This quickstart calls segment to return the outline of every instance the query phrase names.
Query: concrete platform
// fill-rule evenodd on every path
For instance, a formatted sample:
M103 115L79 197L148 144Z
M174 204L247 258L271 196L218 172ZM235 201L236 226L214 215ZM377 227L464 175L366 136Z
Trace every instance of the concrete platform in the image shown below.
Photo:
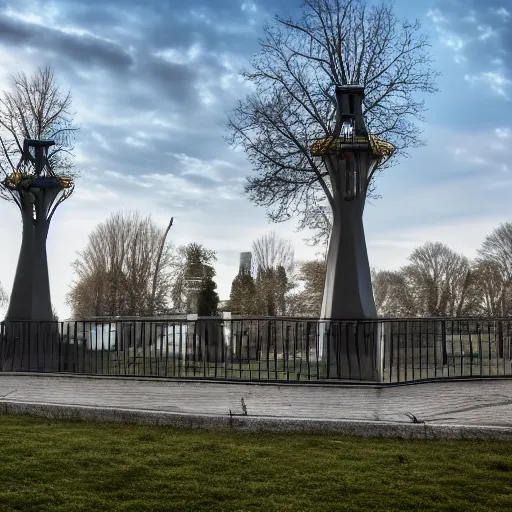
M191 428L235 428L254 431L284 431L333 432L362 435L451 438L467 437L512 439L512 379L453 380L390 386L365 384L327 385L236 383L201 381L180 381L159 379L43 374L16 374L0 373L0 413L27 413L45 417L105 421L115 421L170 425ZM415 425L405 413L412 413L421 423Z

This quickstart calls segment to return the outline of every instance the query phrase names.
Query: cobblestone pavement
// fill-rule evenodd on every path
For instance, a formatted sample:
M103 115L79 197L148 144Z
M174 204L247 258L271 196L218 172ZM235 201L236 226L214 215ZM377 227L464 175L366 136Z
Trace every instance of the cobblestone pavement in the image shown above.
M7 402L106 407L121 409L136 409L146 411L161 411L207 415L228 415L230 410L234 413L242 413L242 397L249 416L257 417L361 420L411 422L405 413L412 413L420 420L432 425L439 424L492 426L512 426L512 380L448 381L390 387L341 385L275 385L193 382L65 376L0 374L0 403Z

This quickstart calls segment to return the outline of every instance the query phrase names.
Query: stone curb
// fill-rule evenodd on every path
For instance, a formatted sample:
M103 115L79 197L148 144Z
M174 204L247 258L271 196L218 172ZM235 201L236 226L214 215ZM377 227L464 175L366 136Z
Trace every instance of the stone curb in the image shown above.
M116 423L169 426L174 428L212 430L233 430L263 433L308 433L348 435L366 437L380 437L410 439L459 439L512 440L512 427L501 427L402 423L398 422L335 420L307 418L280 418L265 416L215 415L178 413L150 410L111 408L0 400L0 414L24 414L51 419L59 419Z

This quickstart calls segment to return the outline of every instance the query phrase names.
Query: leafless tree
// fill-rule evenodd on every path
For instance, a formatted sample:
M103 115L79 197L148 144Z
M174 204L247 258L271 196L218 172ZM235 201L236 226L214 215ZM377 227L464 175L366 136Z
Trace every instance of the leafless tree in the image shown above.
M153 316L155 313L156 301L158 289L159 284L158 279L161 275L160 270L162 266L162 262L164 257L164 253L166 248L166 242L168 234L173 224L173 219L172 217L166 229L161 238L160 244L155 264L155 269L153 273L152 287L149 311L150 316Z
M372 279L376 306L379 316L388 317L455 317L477 315L480 310L480 299L476 281L476 275L471 263L465 256L456 253L444 244L428 242L413 251L409 258L410 263L397 271L372 271Z
M255 283L256 293L256 309L259 314L267 316L286 315L288 310L288 294L295 287L294 276L294 249L291 241L278 237L274 231L255 240L252 246L253 262L256 275Z
M489 235L485 239L481 247L478 251L479 261L483 260L491 262L497 265L505 278L512 278L512 223L507 222L500 225Z
M500 225L486 237L481 247L477 250L478 255L475 265L476 282L481 296L482 304L482 314L489 316L506 316L512 314L512 223L507 222Z
M399 271L376 270L372 268L372 282L376 307L378 316L383 317L412 317L418 314L416 301L412 290L410 289L403 273Z
M0 169L5 178L14 172L22 155L24 139L51 139L56 144L49 149L48 158L53 171L59 175L76 176L72 155L74 138L78 128L73 123L73 114L71 110L71 93L61 89L56 80L53 70L48 66L36 70L34 74L27 76L23 71L11 77L11 90L4 92L0 99ZM18 200L13 192L0 184L0 197L18 203ZM55 205L55 207L70 195L72 190L68 190Z
M142 219L138 213L126 213L118 212L97 227L90 235L86 248L78 254L78 258L73 264L77 279L67 297L76 317L154 315L165 311L172 285L174 255L172 245L167 238L173 219L165 230L160 229L149 216Z
M358 84L365 87L364 114L369 131L375 136L384 138L396 146L395 157L407 155L407 149L423 144L417 121L422 121L425 108L423 96L436 91L435 81L437 74L432 67L427 38L421 34L419 22L402 21L397 18L391 4L370 5L366 0L305 0L302 15L298 20L276 16L275 23L264 28L264 37L259 41L260 50L252 60L252 69L243 75L255 88L255 92L239 102L228 120L229 142L244 149L257 175L248 179L245 189L252 201L267 208L269 219L277 222L286 220L296 213L302 220L300 227L313 227L328 236L332 207L332 190L324 164L311 156L311 146L317 139L339 135L341 126L336 117L335 85ZM375 178L381 167L374 170L367 181L367 196L375 197Z
M479 300L479 314L488 317L504 317L512 314L512 282L506 277L497 263L482 259L476 261L474 265L473 272L475 284L475 292Z
M253 259L253 263L256 269L260 268L266 270L275 269L281 265L288 273L292 271L294 263L294 249L291 241L278 237L274 231L261 237L254 241L252 247Z
M427 242L422 246L415 249L409 257L410 264L404 267L401 272L414 299L418 316L465 316L473 314L476 306L470 260L464 256L456 253L447 246L438 242Z

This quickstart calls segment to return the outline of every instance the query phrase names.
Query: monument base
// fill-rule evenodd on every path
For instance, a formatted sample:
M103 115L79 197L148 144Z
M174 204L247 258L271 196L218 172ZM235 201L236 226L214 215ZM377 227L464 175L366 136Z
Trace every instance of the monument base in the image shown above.
M58 322L29 322L5 321L0 344L0 360L2 372L24 372L37 371L46 372L59 371L59 364L61 357L61 346L58 326Z
M380 382L382 378L382 327L380 322L357 322L327 321L320 325L321 352L320 357L325 369L325 377L340 380L355 380Z

